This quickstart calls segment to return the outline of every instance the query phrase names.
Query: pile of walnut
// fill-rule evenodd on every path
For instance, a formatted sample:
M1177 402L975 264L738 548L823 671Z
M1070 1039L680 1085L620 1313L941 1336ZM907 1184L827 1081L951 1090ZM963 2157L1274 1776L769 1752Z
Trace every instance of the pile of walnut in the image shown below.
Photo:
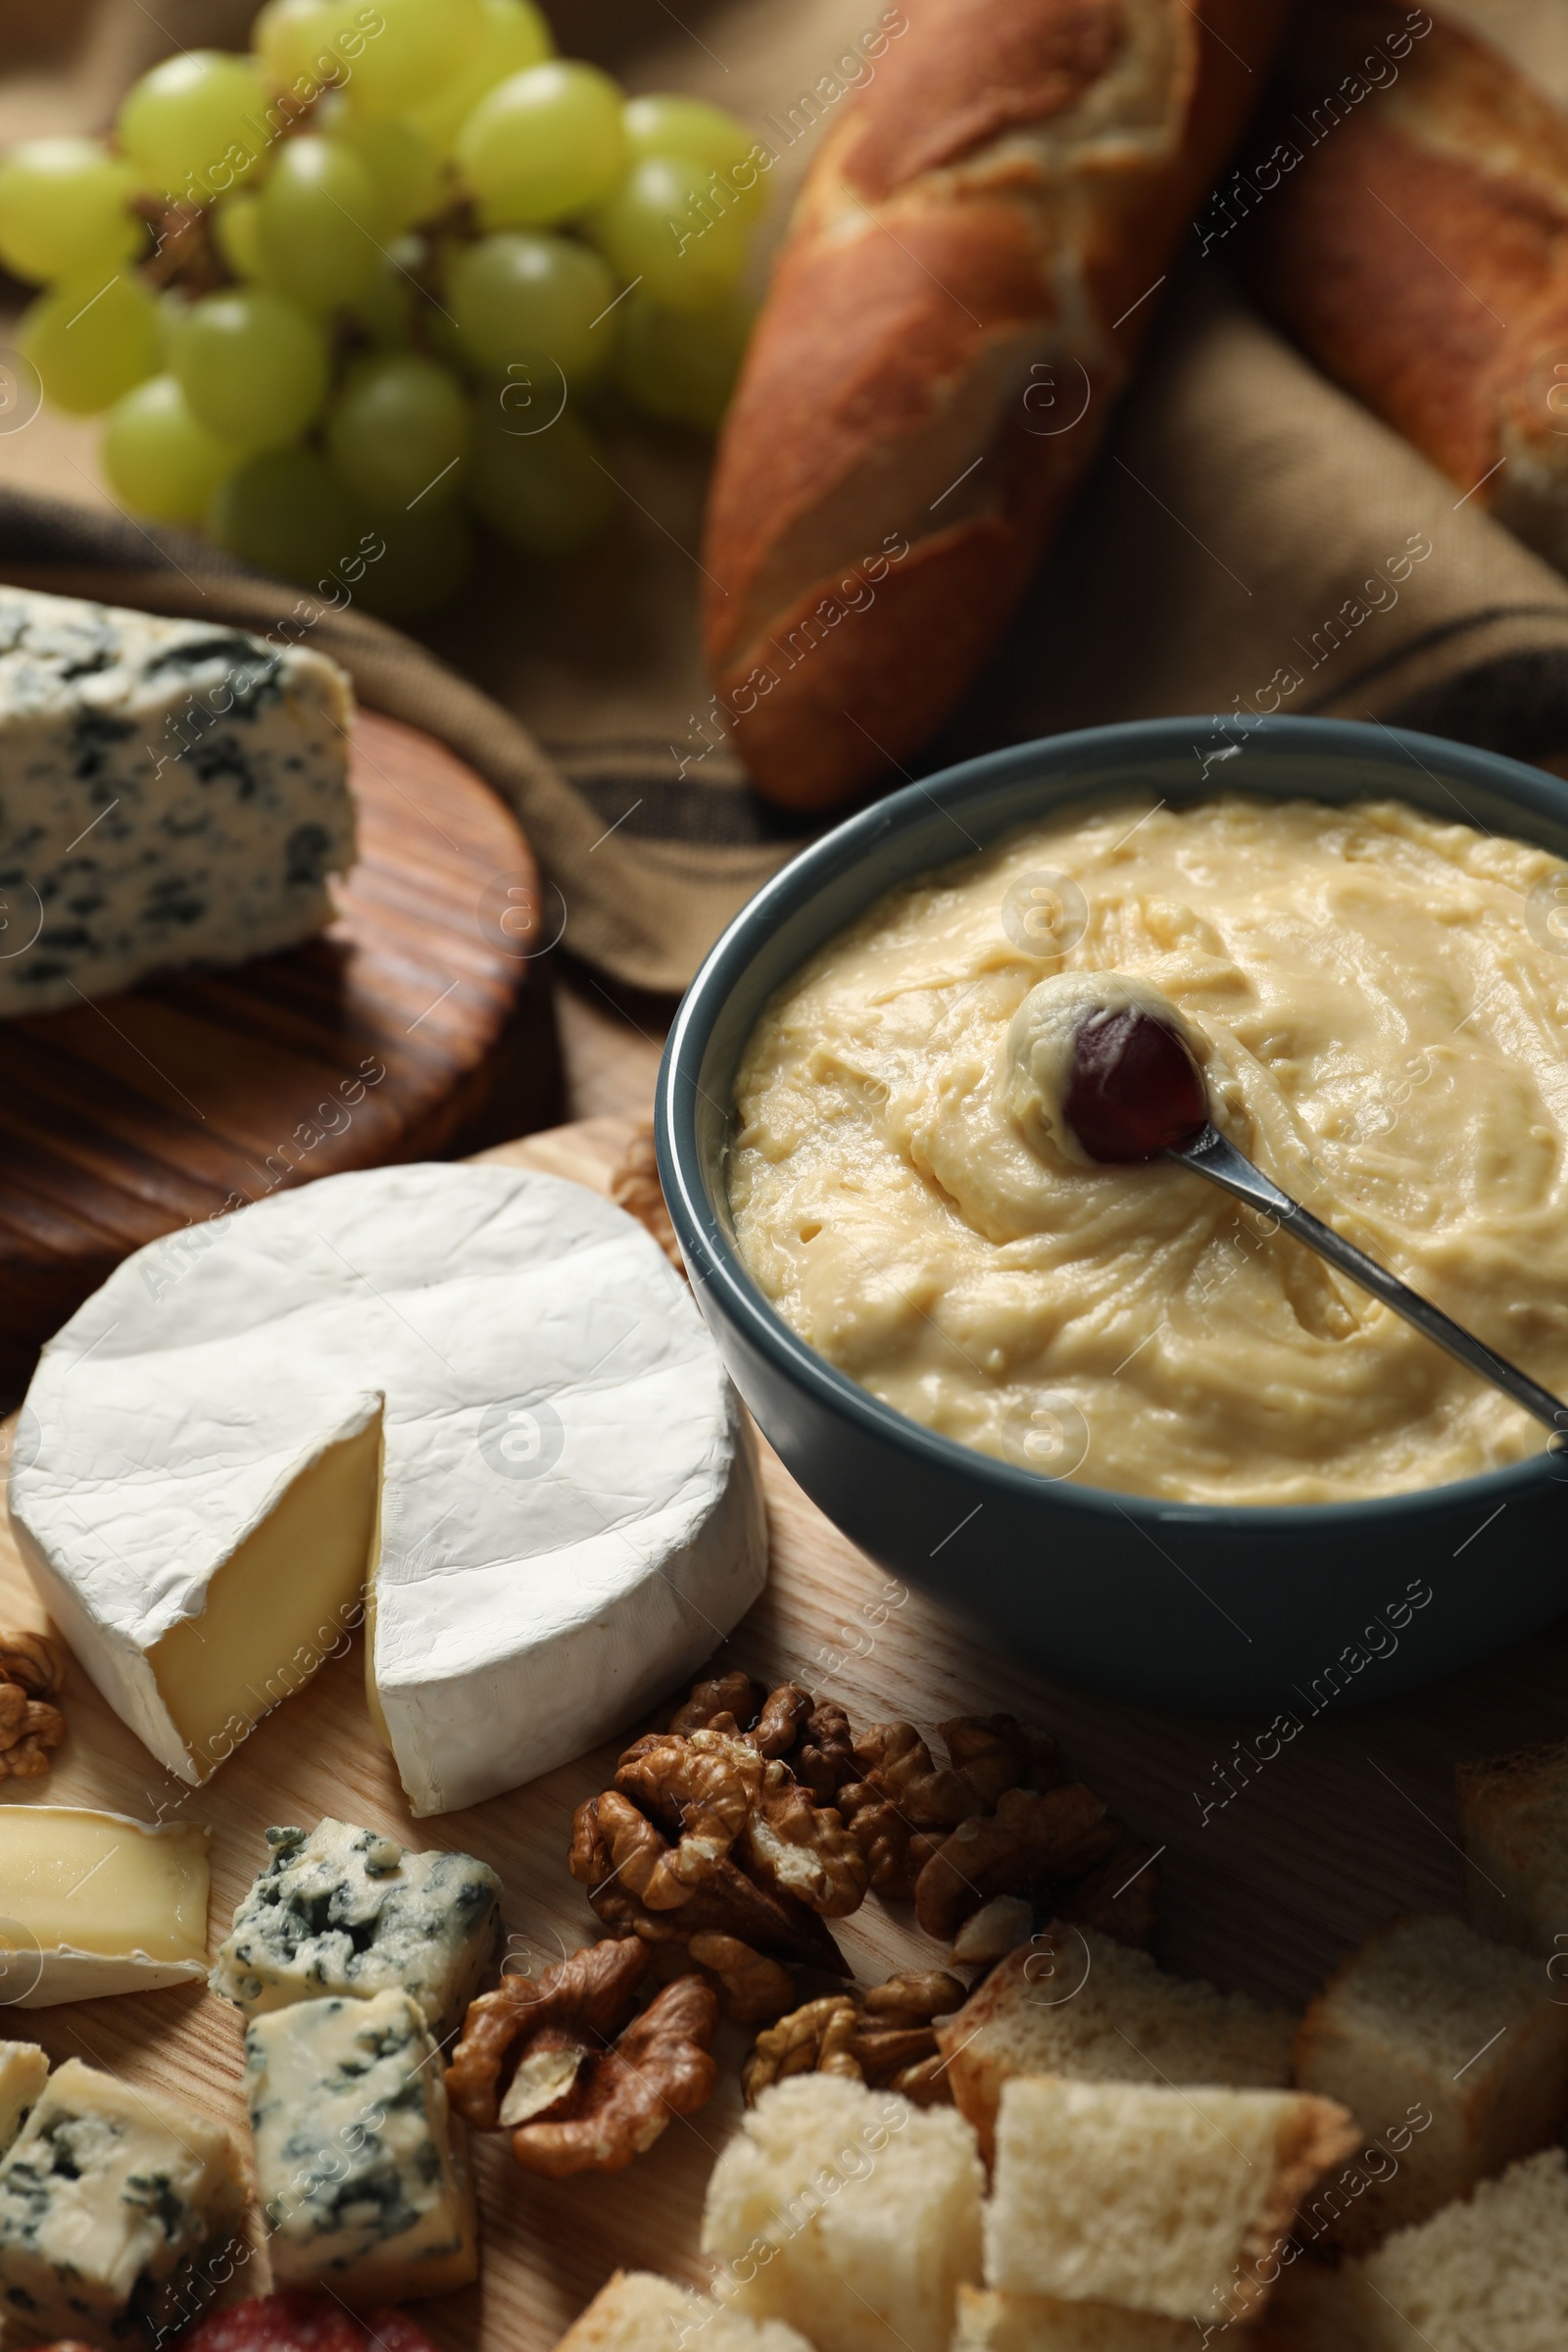
M692 2113L710 2097L717 2070L710 2050L719 2018L763 2028L744 2073L749 2101L771 2082L808 2070L838 2073L929 2104L950 2096L933 2026L967 1998L965 1984L939 1969L906 1971L870 1989L851 1985L795 2007L797 1966L846 1980L851 1973L824 1922L854 1913L869 1891L913 1901L919 1927L950 1945L955 1965L987 1966L1032 1933L1038 1915L1094 1925L1134 1943L1146 1940L1154 1917L1155 1859L1060 1762L1055 1742L1003 1715L944 1723L945 1766L909 1723L880 1723L856 1740L843 1708L791 1682L772 1690L738 1671L698 1684L666 1728L638 1739L620 1756L613 1787L578 1807L568 1864L610 1936L533 1979L510 1978L471 2005L446 2080L453 2106L479 2130L508 2130L519 2165L547 2176L620 2169L657 2139L673 2115Z
M0 1778L40 1778L50 1770L51 1754L66 1736L65 1718L51 1702L63 1687L63 1669L56 1650L43 1636L32 1632L0 1632Z
M1103 1801L1063 1768L1055 1740L1003 1714L953 1719L939 1727L950 1762L937 1767L926 1742L906 1721L875 1725L852 1743L860 1778L839 1788L835 1801L867 1863L872 1888L890 1898L913 1898L917 1924L931 1936L953 1943L956 1961L988 1963L1018 1941L1025 1897L1051 1906L1048 1915L1100 1929L1129 1943L1146 1943L1152 1928L1157 1887L1154 1852L1108 1815Z
M844 1977L850 1972L823 1921L853 1913L864 1899L871 1874L869 1861L834 1803L835 1791L858 1773L845 1711L791 1683L767 1694L745 1674L735 1673L698 1685L667 1729L635 1740L620 1758L613 1788L583 1804L575 1814L569 1867L612 1936L634 1937L648 1947L655 1972L665 1978L696 1970L714 1985L727 2017L752 2025L777 2018L795 1999L787 1962Z
M880 1985L827 1995L806 2004L761 2033L742 2073L746 2101L750 2106L770 2084L806 2071L834 2074L877 2087L890 2087L922 2107L952 2099L934 2030L935 2020L953 2013L968 1998L965 1984L944 1971L906 1971L896 1975Z

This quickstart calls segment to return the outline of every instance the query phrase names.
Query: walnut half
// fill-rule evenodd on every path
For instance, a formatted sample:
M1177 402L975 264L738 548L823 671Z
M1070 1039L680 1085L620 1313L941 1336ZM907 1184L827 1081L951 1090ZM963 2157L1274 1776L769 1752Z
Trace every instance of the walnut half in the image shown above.
M648 1948L633 1937L589 1946L532 1980L512 1978L471 2004L445 2082L453 2108L479 2129L511 2129L514 2157L524 2170L558 2179L586 2170L618 2171L653 2144L673 2115L692 2113L710 2099L717 2071L709 2049L717 2022L718 2002L710 1986L694 1973L675 1978L635 2017L632 2008L649 1964Z

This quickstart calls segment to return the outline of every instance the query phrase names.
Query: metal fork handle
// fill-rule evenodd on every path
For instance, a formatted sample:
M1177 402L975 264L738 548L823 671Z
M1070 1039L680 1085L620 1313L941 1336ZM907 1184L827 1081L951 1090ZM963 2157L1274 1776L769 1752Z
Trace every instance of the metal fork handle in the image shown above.
M1559 1435L1568 1434L1568 1406L1282 1191L1209 1123L1189 1145L1170 1149L1165 1154L1251 1206L1277 1218L1282 1227L1381 1300L1419 1331Z

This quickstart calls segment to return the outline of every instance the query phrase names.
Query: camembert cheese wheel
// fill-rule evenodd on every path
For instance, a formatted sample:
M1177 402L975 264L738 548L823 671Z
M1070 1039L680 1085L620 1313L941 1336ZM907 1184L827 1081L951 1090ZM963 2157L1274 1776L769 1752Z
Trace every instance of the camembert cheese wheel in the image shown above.
M541 1773L609 1738L703 1661L765 1581L765 1527L748 1425L690 1294L639 1224L584 1188L532 1170L417 1164L331 1177L152 1243L123 1263L44 1349L14 1445L10 1508L44 1602L104 1695L170 1772L197 1785L366 1619L368 1692L416 1815L466 1806Z

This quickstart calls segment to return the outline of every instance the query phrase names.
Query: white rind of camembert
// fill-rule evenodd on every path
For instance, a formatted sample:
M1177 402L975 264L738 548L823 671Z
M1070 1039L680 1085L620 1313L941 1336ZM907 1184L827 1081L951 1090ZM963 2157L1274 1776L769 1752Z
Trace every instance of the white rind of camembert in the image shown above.
M11 1514L34 1581L83 1667L161 1762L190 1784L200 1783L268 1709L347 1644L369 1574L371 1695L416 1815L462 1808L548 1770L610 1737L704 1659L762 1588L767 1544L749 1428L692 1297L641 1225L584 1188L528 1169L429 1165L344 1174L244 1208L213 1225L214 1244L193 1261L170 1236L128 1258L43 1350L12 1454Z
M0 901L5 924L0 965L0 1017L39 1011L124 990L152 972L196 963L232 964L299 943L334 919L327 875L347 871L355 858L355 810L346 778L353 699L346 673L316 650L275 646L228 626L0 588Z

